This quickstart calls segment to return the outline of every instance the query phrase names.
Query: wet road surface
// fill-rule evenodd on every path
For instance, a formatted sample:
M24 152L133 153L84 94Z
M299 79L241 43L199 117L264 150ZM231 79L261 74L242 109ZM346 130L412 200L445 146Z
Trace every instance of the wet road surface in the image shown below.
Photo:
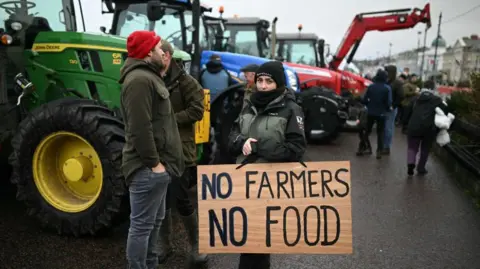
M408 180L406 176L406 139L397 131L391 156L376 161L375 156L358 158L354 154L358 141L355 134L344 133L333 145L310 145L306 159L312 161L351 160L352 178L353 241L354 247L354 255L273 255L272 260L272 269L315 269L320 268L351 269L402 268L463 269L480 269L480 213L456 185L451 177L436 159L432 156L427 167L430 173L422 178L415 176ZM43 232L26 216L23 206L15 200L13 190L2 183L0 190L0 269L98 269L125 268L125 246L128 224L118 227L111 235L101 238L67 238ZM179 224L178 229L174 234L175 256L162 268L183 269L186 256L185 233ZM238 255L211 255L207 268L224 269L235 269L238 263ZM180 224L180 219L173 222Z

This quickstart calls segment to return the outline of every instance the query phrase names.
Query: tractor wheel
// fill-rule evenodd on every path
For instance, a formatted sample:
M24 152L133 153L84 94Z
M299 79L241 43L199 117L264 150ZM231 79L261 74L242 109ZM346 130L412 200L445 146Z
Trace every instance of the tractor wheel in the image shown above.
M29 215L36 217L44 228L55 231L60 234L72 234L77 236L90 234L94 235L107 230L128 217L128 191L121 171L122 151L124 141L124 124L114 116L114 112L92 100L65 98L38 107L20 123L18 130L12 140L13 153L10 157L10 163L13 168L12 181L17 187L17 199L26 204Z
M228 147L228 138L234 122L238 117L243 106L244 94L244 84L235 84L226 89L213 100L211 108L211 120L213 127L212 135L213 139L210 143L211 147L211 164L228 164L235 163L235 158L230 155Z

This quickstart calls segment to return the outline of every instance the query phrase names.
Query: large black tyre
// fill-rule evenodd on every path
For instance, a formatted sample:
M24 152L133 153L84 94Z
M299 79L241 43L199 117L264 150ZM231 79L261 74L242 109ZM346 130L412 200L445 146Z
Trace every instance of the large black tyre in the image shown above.
M332 90L325 88L316 86L303 90L297 97L298 102L303 109L305 120L305 134L308 141L313 142L327 143L331 142L337 138L340 132L343 123L339 116L339 108L340 110L339 97Z
M211 150L211 164L228 164L235 163L235 158L229 153L228 144L228 140L233 124L238 117L243 106L244 95L245 91L244 92L245 83L233 85L227 88L213 100L211 108L211 120L213 129L211 135L214 140L210 142Z
M128 217L129 208L128 201L128 191L121 171L122 155L122 149L125 142L124 125L119 119L115 117L113 111L92 100L73 98L64 98L43 105L37 108L20 123L18 130L12 140L13 151L10 157L10 163L13 168L11 180L17 187L17 199L25 203L29 215L35 217L44 228L55 231L60 234L79 236L84 235L95 235L108 230ZM69 213L60 211L48 203L41 195L34 181L32 170L33 166L32 159L36 148L41 140L48 135L59 131L65 131L75 133L89 142L94 148L100 159L103 170L103 184L99 196L93 205L79 213Z

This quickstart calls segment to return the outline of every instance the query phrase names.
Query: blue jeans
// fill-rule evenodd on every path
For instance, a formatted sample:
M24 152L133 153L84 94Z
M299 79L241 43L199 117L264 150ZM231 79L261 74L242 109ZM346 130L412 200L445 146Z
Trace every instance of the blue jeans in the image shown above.
M147 168L143 168L133 174L131 183L129 187L131 212L130 217L130 225L127 242L126 253L129 269L153 269L158 267L158 255L156 245L158 240L161 223L165 216L166 193L171 179L167 172L161 173L155 173Z
M393 110L386 113L385 124L384 144L384 149L390 149L392 142L394 132L395 128L395 119L397 114L398 108L394 108Z

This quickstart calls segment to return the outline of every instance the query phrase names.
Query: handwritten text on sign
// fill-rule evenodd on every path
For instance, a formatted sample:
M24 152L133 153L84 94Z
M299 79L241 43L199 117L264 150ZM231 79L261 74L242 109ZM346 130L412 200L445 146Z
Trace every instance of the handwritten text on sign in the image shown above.
M307 168L298 163L248 164L237 170L237 165L220 165L198 166L198 200L200 253L291 253L346 254L352 253L351 185L350 162L306 162Z

